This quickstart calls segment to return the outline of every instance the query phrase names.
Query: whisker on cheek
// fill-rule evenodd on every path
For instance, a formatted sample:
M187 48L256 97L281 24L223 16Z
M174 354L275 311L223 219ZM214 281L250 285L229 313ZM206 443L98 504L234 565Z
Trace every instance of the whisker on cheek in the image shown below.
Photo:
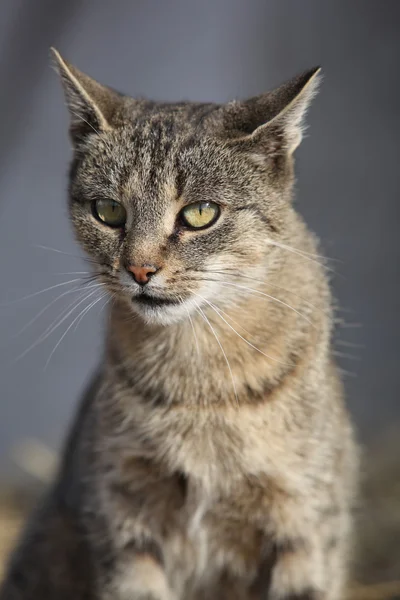
M195 295L202 299L203 301L207 303L210 307L231 330L242 340L248 345L255 350L267 358L282 365L291 367L296 365L293 363L288 363L275 358L265 353L238 333L222 315L223 313L234 322L236 323L229 315L220 309L215 305L209 301L199 294L195 293ZM247 334L251 335L248 331Z
M99 262L92 258L86 256L69 253L50 247L43 245L34 244L33 247L43 250L51 251L65 256L71 257L88 262L94 264L99 264L97 263Z
M196 309L208 325L216 340L220 348L223 355L229 371L231 377L237 408L240 406L238 396L237 390L233 374L228 358L216 332L215 331L209 320L200 307L197 304Z
M39 337L35 342L31 344L28 348L17 357L14 362L21 360L22 358L39 344L47 339L81 304L95 293L101 284L98 284L85 289L82 300L82 294L73 300L69 305L53 322ZM88 289L92 289L94 286L96 290L87 294L86 293Z
M79 286L75 286L72 290L68 290L64 292L55 298L43 308L27 323L23 327L15 336L15 338L22 334L25 331L32 325L36 322L38 318L45 313L45 311L53 305L62 298L70 294L81 291L83 289Z
M185 309L192 329L197 351L198 356L200 356L200 347L197 335L195 330L195 326L192 318L191 317L190 312L186 305L185 306L182 300L182 307L183 305Z
M49 364L52 357L64 338L76 322L79 322L86 313L96 304L103 299L104 295L102 295L94 301L90 303L90 305L86 307L81 311L77 317L76 316L70 325L69 325L64 333L60 338L57 343L54 347L49 356L45 365L44 370L46 370Z

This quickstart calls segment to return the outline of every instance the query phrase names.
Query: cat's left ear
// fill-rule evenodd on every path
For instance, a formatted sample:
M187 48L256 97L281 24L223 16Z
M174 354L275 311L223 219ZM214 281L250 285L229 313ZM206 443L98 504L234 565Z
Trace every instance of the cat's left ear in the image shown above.
M78 146L89 134L98 133L112 128L113 118L121 101L121 96L113 90L99 83L76 68L63 59L56 49L51 49L63 85L67 106L71 115L70 132L73 143Z
M271 92L250 99L245 101L233 102L223 107L223 124L225 135L232 139L232 142L240 144L251 151L255 151L267 155L291 155L301 142L304 125L305 115L311 101L317 92L320 78L320 67L316 67L298 76Z

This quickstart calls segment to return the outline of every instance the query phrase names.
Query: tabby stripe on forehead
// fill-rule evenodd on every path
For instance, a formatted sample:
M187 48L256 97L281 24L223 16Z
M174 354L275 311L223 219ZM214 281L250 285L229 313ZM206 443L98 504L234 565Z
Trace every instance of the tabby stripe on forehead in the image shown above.
M151 165L148 172L148 185L153 186L155 185L160 175L161 170L165 157L161 143L162 139L162 127L160 122L154 123L151 129L150 145L151 161Z

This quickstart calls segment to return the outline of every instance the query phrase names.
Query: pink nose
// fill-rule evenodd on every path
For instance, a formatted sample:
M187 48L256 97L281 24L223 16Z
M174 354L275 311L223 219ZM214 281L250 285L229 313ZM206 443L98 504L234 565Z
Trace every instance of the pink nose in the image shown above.
M132 265L127 266L127 270L131 272L136 282L141 285L145 285L149 280L152 275L159 269L152 265L144 265L140 266Z

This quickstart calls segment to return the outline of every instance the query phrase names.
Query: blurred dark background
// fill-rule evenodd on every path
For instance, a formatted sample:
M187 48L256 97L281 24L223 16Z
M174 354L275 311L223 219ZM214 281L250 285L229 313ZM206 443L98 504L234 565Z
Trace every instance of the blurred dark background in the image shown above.
M71 294L55 299L74 284L60 285L80 275L66 274L88 270L71 236L66 209L67 167L71 151L67 135L68 117L58 77L50 66L49 47L54 44L67 59L98 80L129 94L167 100L187 99L222 102L265 92L304 69L321 64L325 75L321 91L310 110L308 134L297 154L297 206L321 239L324 252L335 259L332 282L339 305L336 349L344 373L348 398L361 438L369 444L400 423L399 380L399 261L400 257L399 222L399 104L400 2L393 0L167 0L79 0L0 0L0 331L0 474L4 480L21 479L19 445L28 439L40 440L48 447L57 451L81 391L101 353L101 303L68 331L45 369L47 359L77 312L71 315L41 344L40 337L71 302ZM20 332L53 298L54 302L28 327ZM21 301L26 296L54 285L59 286ZM21 358L17 358L34 344L38 344Z

